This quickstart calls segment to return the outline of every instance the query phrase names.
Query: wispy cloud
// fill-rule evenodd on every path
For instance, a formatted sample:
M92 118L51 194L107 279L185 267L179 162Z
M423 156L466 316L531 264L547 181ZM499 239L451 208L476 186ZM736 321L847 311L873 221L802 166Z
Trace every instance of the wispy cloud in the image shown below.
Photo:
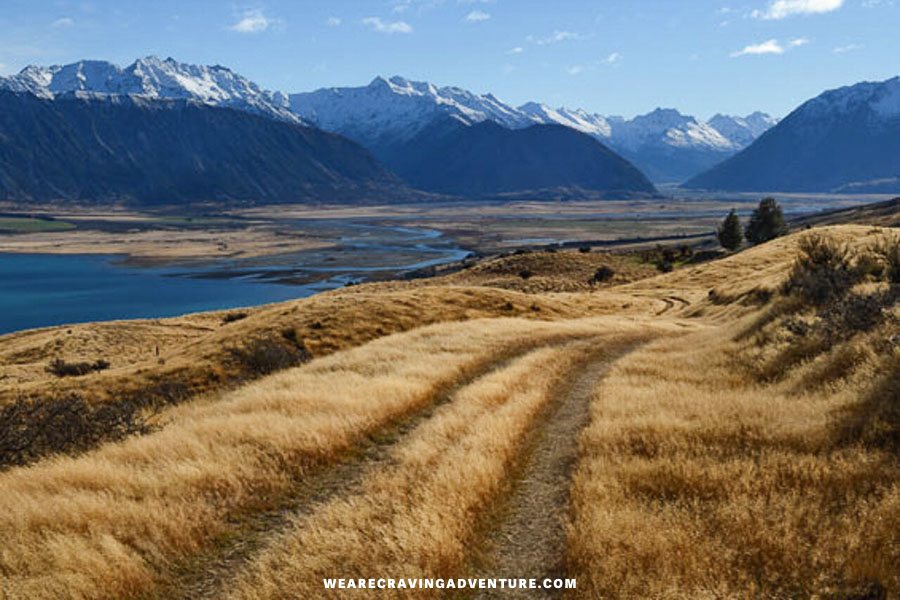
M758 10L751 11L751 16L755 18L780 20L795 15L803 15L827 13L837 10L843 6L844 0L777 0L771 2L767 9L762 11Z
M756 55L775 54L779 55L784 53L784 49L775 38L761 43L753 45L749 45L741 50L732 53L730 57L738 57L748 55Z
M70 27L74 25L74 20L69 17L62 17L53 21L50 25L53 28L66 28Z
M797 38L789 41L788 46L792 48L794 47L798 47L806 45L809 43L809 39L805 38Z
M610 65L615 64L622 60L623 57L621 53L617 52L612 52L603 62Z
M839 46L834 48L833 51L836 54L841 54L851 52L861 48L861 46L857 44L847 44L849 45Z
M569 40L582 40L588 38L585 35L565 30L554 30L552 34L548 36L540 38L536 38L530 35L527 39L532 42L538 45L546 45L553 44Z
M244 34L252 34L261 33L267 30L275 24L276 20L269 18L259 9L244 10L238 21L229 27L230 30L236 32Z
M342 19L333 15L326 20L326 24L329 26L334 27L338 26L342 23Z
M398 33L407 34L412 33L413 29L411 25L403 21L388 22L383 20L379 17L367 17L362 20L362 24L369 26L375 31L382 33L391 34Z
M524 52L524 48L520 46L519 46L512 48L505 53L508 54L513 55L517 54L520 54Z
M417 8L420 12L426 10L431 9L443 4L445 0L394 0L393 5L392 12L397 13L403 13L413 8Z
M479 22L488 20L492 17L490 14L483 11L477 10L472 10L465 18L465 20L471 22Z
M577 75L583 72L584 71L584 67L580 65L574 65L566 68L566 72L570 75Z

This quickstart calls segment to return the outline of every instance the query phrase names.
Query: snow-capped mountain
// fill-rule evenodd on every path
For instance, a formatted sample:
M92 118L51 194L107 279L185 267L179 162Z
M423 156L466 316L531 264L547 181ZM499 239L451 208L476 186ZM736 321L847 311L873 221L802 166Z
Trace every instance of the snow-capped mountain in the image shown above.
M459 88L449 87L439 88L427 82L413 82L397 76L388 79L378 76L369 85L361 87L325 88L313 92L290 94L289 108L306 121L324 129L342 134L371 148L375 148L409 140L439 117L445 116L452 117L468 125L490 120L509 128L522 128L532 123L526 116L489 94L481 96Z
M68 92L49 99L26 93L0 90L0 200L25 204L51 202L90 203L128 202L139 206L214 201L252 203L357 202L365 198L401 198L411 194L403 182L356 142L315 128L296 125L279 119L258 117L243 110L231 110L186 99L158 99L140 95L92 95L88 92Z
M605 142L609 141L612 136L612 128L606 117L598 114L591 114L581 109L572 110L564 108L554 109L544 104L529 102L517 108L536 123L554 123L564 125L592 135Z
M247 79L222 66L202 66L180 63L170 58L162 60L152 56L143 58L124 68L108 62L86 60L66 65L43 66L28 66L16 75L0 79L0 88L20 92L29 92L40 97L51 99L59 95L75 92L100 96L109 95L137 95L153 98L186 99L210 105L236 108L293 122L302 121L287 108L288 98L284 93L266 91Z
M874 191L895 193L900 191L900 76L881 82L865 82L828 91L806 102L761 136L748 147L733 157L685 183L685 187L732 190L829 191L833 190Z
M777 119L758 111L744 117L717 114L709 120L708 124L726 138L741 148L746 147L758 137L777 123Z
M290 108L302 118L324 129L343 134L378 152L383 148L412 138L439 117L448 116L468 125L490 120L513 130L536 124L560 124L588 134L627 157L656 181L679 181L697 173L733 154L748 144L747 133L759 131L761 122L773 119L761 113L742 129L736 124L725 134L711 125L672 109L660 109L630 120L590 113L580 109L556 108L533 102L515 108L490 94L480 95L455 87L439 88L430 83L410 81L401 77L376 77L367 87L330 88L290 95Z

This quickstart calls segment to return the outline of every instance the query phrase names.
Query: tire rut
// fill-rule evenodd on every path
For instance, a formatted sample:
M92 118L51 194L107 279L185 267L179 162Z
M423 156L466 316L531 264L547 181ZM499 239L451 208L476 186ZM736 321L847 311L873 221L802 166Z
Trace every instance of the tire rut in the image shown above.
M338 495L358 491L366 476L388 462L391 449L412 430L431 417L437 407L451 400L457 391L488 374L502 369L518 358L540 347L568 342L578 338L561 336L548 338L536 343L518 344L439 389L426 406L417 409L399 421L375 431L341 458L305 474L281 497L261 507L229 520L224 534L218 536L211 546L177 565L169 572L174 574L156 590L140 598L201 600L220 598L238 572L266 547L269 540L289 526L295 516L309 514Z
M519 472L517 481L496 517L499 521L486 535L483 551L471 573L476 578L537 579L538 587L545 578L565 578L566 533L565 528L568 512L571 474L577 459L579 432L589 424L592 392L614 362L635 348L640 343L631 343L600 354L576 367L567 383L559 388L540 425L532 434L527 446L528 456ZM521 589L483 589L472 597L480 600L536 598L560 598L565 590Z

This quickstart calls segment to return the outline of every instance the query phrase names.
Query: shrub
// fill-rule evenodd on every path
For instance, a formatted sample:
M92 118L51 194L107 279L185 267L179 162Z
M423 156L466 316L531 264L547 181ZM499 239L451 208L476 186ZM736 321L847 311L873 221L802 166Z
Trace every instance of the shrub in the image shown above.
M884 274L889 282L893 284L900 284L900 236L892 236L884 235L880 241L874 246L873 251L884 263Z
M615 270L607 265L603 265L597 269L590 281L590 283L602 283L610 280L615 274Z
M719 242L722 247L728 250L733 251L740 247L743 240L743 235L741 229L740 220L733 208L723 221L717 232L717 237Z
M795 294L807 301L818 306L824 305L833 298L843 296L855 282L857 274L851 267L853 255L847 246L816 234L806 234L798 241L800 253L782 290L785 294Z
M298 344L291 348L286 347L275 339L271 338L257 338L247 342L244 346L228 349L232 359L245 373L254 376L262 376L283 369L299 365L311 359L311 355L302 343Z
M745 231L745 238L753 244L760 244L788 233L789 229L784 220L783 211L774 198L768 197L760 201L759 205L753 212Z
M519 272L519 276L524 280L527 280L533 276L533 272L527 269L524 269Z
M119 440L131 435L149 432L151 428L144 416L140 403L134 400L125 400L93 405L74 393L62 397L38 399L21 398L0 408L0 469L27 464L50 454L81 452L106 442Z
M581 246L578 248L578 252L586 254L591 252L591 247L589 246Z
M886 310L896 299L890 291L881 291L876 293L864 294L850 294L830 304L827 309L823 311L822 315L825 332L829 339L836 341L846 338L860 332L869 331L882 322L887 314Z
M104 370L110 367L110 363L104 359L99 359L93 363L83 362L77 362L69 363L59 357L51 361L45 369L45 371L58 377L75 376L80 376L85 375L91 372Z
M248 312L238 311L236 312L231 312L224 315L222 319L222 323L226 324L244 319L248 316Z

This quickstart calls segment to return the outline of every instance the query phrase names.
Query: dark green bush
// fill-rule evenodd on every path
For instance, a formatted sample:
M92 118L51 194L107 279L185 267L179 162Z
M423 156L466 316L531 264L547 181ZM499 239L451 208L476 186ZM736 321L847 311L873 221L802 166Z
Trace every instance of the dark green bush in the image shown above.
M311 359L311 355L302 343L288 348L282 343L272 338L256 338L249 341L243 346L228 349L232 359L246 374L258 377L280 370L299 365Z
M85 375L92 372L104 370L110 367L110 363L102 359L99 359L93 363L85 362L76 362L70 363L60 358L56 358L51 361L45 369L45 371L58 377L77 376Z
M248 313L243 311L238 311L225 314L222 318L222 323L226 324L244 319L248 316Z
M603 265L597 269L590 281L592 283L602 283L611 280L615 274L615 270L607 265Z

